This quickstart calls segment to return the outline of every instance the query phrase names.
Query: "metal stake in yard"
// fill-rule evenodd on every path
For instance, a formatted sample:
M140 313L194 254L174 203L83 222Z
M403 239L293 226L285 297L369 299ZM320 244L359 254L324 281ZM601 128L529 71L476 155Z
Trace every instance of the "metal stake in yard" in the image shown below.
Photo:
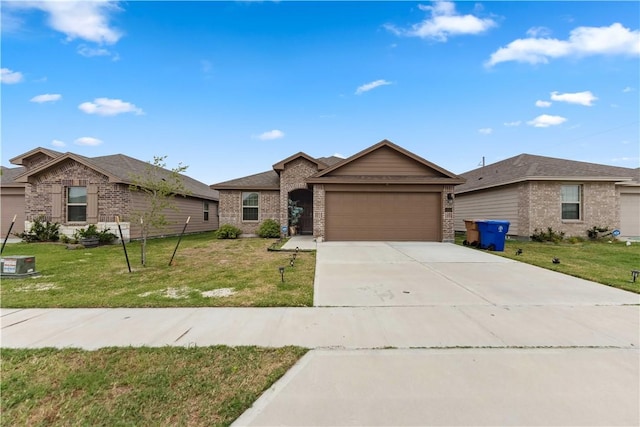
M7 242L9 236L14 225L17 215L14 215L13 219L10 226L6 236L0 249L0 254L2 253L4 249Z
M116 220L119 232L120 238L123 248L128 268L129 273L131 273L131 269L127 251L120 223L119 218L119 216L116 216Z
M168 265L171 266L177 250L180 243L183 235L184 235L185 231L190 220L190 216L189 216L186 221L184 225L183 229L180 235L177 243L170 261Z

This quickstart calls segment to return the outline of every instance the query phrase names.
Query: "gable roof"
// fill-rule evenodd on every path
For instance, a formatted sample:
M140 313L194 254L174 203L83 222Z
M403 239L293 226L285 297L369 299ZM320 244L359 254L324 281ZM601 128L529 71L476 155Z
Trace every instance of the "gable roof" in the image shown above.
M633 169L564 159L533 155L525 153L460 174L468 181L464 184L455 188L456 194L526 181L540 180L549 181L592 181L615 182L632 181L638 174L637 169Z
M457 185L466 182L463 178L395 144L385 139L374 145L340 162L336 163L330 167L319 172L315 175L307 180L308 183L326 183L330 182L335 183L361 182L374 183L378 182L408 184L444 184ZM400 173L392 172L386 175L366 175L366 181L363 181L363 176L352 176L339 174L340 169L345 169L375 152L384 149L390 150L414 163L425 171L433 172L431 174L407 175Z
M284 168L286 164L299 158L303 158L317 165L320 170L325 169L330 166L343 161L344 159L335 156L314 158L301 151L273 165L273 170L263 172L214 184L209 187L219 190L280 190L280 179L279 174Z
M290 162L299 158L303 158L316 165L319 171L324 169L328 166L318 159L316 159L302 152L293 155L273 165L273 169L278 173L284 170L286 164Z
M16 165L23 165L25 160L38 154L43 154L49 157L54 158L61 156L63 153L57 151L44 148L38 147L34 149L10 159L9 162Z
M108 177L110 182L129 185L133 183L135 176L143 174L150 163L121 154L103 156L91 158L68 152L58 156L47 162L29 170L24 170L13 178L17 182L25 183L29 181L29 178L65 161L70 160L75 161L88 167ZM211 189L208 185L180 173L182 182L189 194L189 195L206 199L217 200L219 195L217 191ZM171 171L159 168L162 174L169 176ZM26 158L24 155L19 158Z

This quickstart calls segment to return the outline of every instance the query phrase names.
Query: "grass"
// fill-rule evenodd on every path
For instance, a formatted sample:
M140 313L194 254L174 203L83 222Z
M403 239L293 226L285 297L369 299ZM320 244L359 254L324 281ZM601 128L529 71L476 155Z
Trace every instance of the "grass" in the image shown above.
M21 308L135 307L270 306L311 306L313 302L313 283L315 271L315 252L298 252L293 268L290 264L291 253L266 250L277 240L254 238L227 240L214 239L212 232L183 236L172 266L168 266L178 238L154 239L147 243L147 267L140 266L140 242L126 244L133 272L129 273L121 245L102 246L94 249L67 249L65 244L47 243L20 243L7 245L2 255L31 255L36 257L36 266L39 276L21 279L3 279L0 294L2 307ZM224 297L210 297L202 292L231 289L234 294ZM284 284L278 270L280 266L286 267Z
M572 243L567 242L557 243L545 243L529 241L520 241L507 239L504 252L492 252L498 255L534 265L629 291L640 293L640 278L634 283L631 279L631 270L640 269L640 243L635 242L628 246L624 242L616 241L609 243L605 240L587 241ZM456 237L456 243L461 244L465 237ZM558 258L561 262L557 264L552 263L552 258ZM516 255L517 249L522 249L522 255Z
M109 348L93 351L73 349L2 349L1 366L2 380L0 386L2 401L0 425L41 425L54 426L84 425L101 426L124 425L164 425L221 426L228 425L250 407L257 397L287 371L307 350L295 347L287 347L276 349L218 346L202 348L165 347L161 348Z

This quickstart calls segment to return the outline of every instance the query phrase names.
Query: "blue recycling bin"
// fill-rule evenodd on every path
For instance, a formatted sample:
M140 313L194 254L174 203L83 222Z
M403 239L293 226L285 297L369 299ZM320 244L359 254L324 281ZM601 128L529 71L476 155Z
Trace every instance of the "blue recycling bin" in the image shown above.
M509 229L510 222L503 220L484 220L482 221L477 221L477 225L480 237L480 241L479 248L495 251L504 251L506 236Z

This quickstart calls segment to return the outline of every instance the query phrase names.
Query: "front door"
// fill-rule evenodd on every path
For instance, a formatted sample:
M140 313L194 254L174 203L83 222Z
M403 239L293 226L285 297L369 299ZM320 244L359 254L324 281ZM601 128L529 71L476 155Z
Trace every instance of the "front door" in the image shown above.
M303 211L298 223L297 228L299 234L313 234L313 195L312 191L305 189L299 189L291 192L290 191L289 198L294 201L298 201L297 205L303 208Z

